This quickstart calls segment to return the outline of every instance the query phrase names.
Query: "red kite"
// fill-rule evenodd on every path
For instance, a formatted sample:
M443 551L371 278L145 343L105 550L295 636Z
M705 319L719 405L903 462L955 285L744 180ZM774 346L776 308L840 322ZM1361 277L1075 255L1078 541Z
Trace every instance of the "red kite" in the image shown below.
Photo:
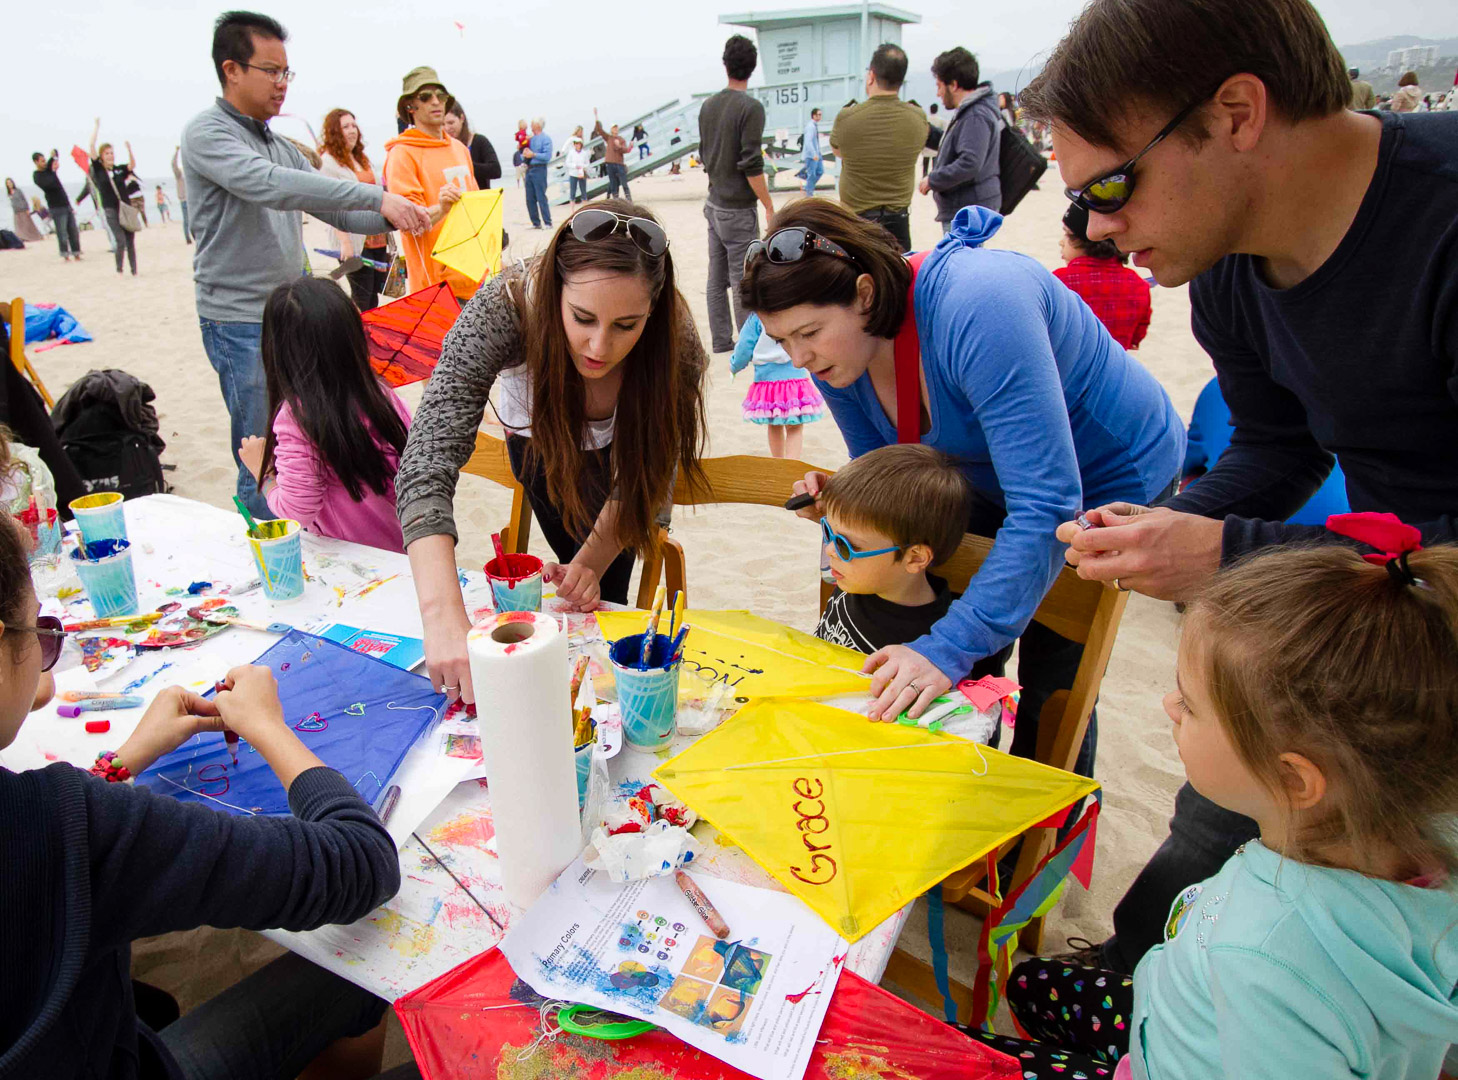
M439 359L444 338L459 313L459 304L448 285L442 282L362 314L369 347L371 366L393 388L429 378Z

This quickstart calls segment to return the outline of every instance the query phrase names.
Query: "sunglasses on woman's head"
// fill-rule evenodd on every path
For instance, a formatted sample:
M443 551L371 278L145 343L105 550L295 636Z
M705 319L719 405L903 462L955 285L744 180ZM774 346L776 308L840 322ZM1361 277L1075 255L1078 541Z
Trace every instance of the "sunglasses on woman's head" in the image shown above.
M52 616L38 616L34 626L6 626L5 632L27 633L36 633L41 651L42 672L51 670L59 659L67 632L59 618Z
M621 228L641 251L652 257L660 257L666 252L669 242L665 232L658 223L647 218L625 216L603 209L589 209L580 211L572 217L569 224L573 236L580 242L591 243L606 239Z
M1136 184L1133 168L1138 161L1177 129L1179 125L1212 95L1205 95L1186 106L1136 155L1123 164L1094 178L1081 188L1065 188L1065 197L1081 208L1092 213L1113 214L1122 209L1132 197Z
M879 549L862 551L855 548L847 538L837 532L830 526L826 517L822 517L820 521L822 532L822 543L833 548L838 558L848 562L858 559L871 557L901 550L899 546L886 547Z
M744 265L746 269L753 260L762 254L770 263L780 265L795 263L802 260L812 251L817 251L849 261L859 269L863 269L858 261L840 245L817 234L807 227L786 227L773 233L765 241L755 240L747 247Z

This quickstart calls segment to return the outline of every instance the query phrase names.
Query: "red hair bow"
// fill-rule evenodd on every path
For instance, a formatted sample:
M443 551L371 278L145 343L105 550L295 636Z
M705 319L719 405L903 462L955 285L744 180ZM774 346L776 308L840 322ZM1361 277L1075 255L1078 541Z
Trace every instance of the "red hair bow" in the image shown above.
M1389 513L1362 512L1328 516L1326 530L1377 548L1382 554L1366 554L1362 556L1366 561L1378 565L1384 565L1409 553L1422 550L1420 531L1414 526L1403 523L1396 515Z

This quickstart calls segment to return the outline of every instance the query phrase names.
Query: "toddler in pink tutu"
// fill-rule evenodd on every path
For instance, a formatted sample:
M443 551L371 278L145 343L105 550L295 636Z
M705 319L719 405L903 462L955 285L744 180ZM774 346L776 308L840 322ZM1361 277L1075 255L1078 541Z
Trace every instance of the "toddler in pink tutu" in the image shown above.
M754 379L742 407L745 420L767 426L770 455L779 458L800 458L803 441L802 425L820 419L823 413L824 403L810 376L794 366L785 350L764 331L758 316L751 314L741 329L736 347L730 361L731 373L736 374L753 363Z

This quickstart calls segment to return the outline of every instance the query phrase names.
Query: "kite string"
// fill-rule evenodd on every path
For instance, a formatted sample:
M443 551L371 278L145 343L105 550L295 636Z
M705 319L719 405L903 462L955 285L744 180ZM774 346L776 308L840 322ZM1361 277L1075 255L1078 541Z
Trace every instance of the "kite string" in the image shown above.
M929 749L938 744L913 743L900 746L884 747L870 747L859 749L815 753L791 757L743 763L721 767L723 771L730 771L845 755L889 752L897 750L918 749ZM988 770L988 765L980 744L966 740L959 740L973 746L982 765L982 771L971 773L977 777L986 777Z
M251 816L257 816L255 812L228 802L178 783L165 775L159 772L157 777L179 789L209 800Z

